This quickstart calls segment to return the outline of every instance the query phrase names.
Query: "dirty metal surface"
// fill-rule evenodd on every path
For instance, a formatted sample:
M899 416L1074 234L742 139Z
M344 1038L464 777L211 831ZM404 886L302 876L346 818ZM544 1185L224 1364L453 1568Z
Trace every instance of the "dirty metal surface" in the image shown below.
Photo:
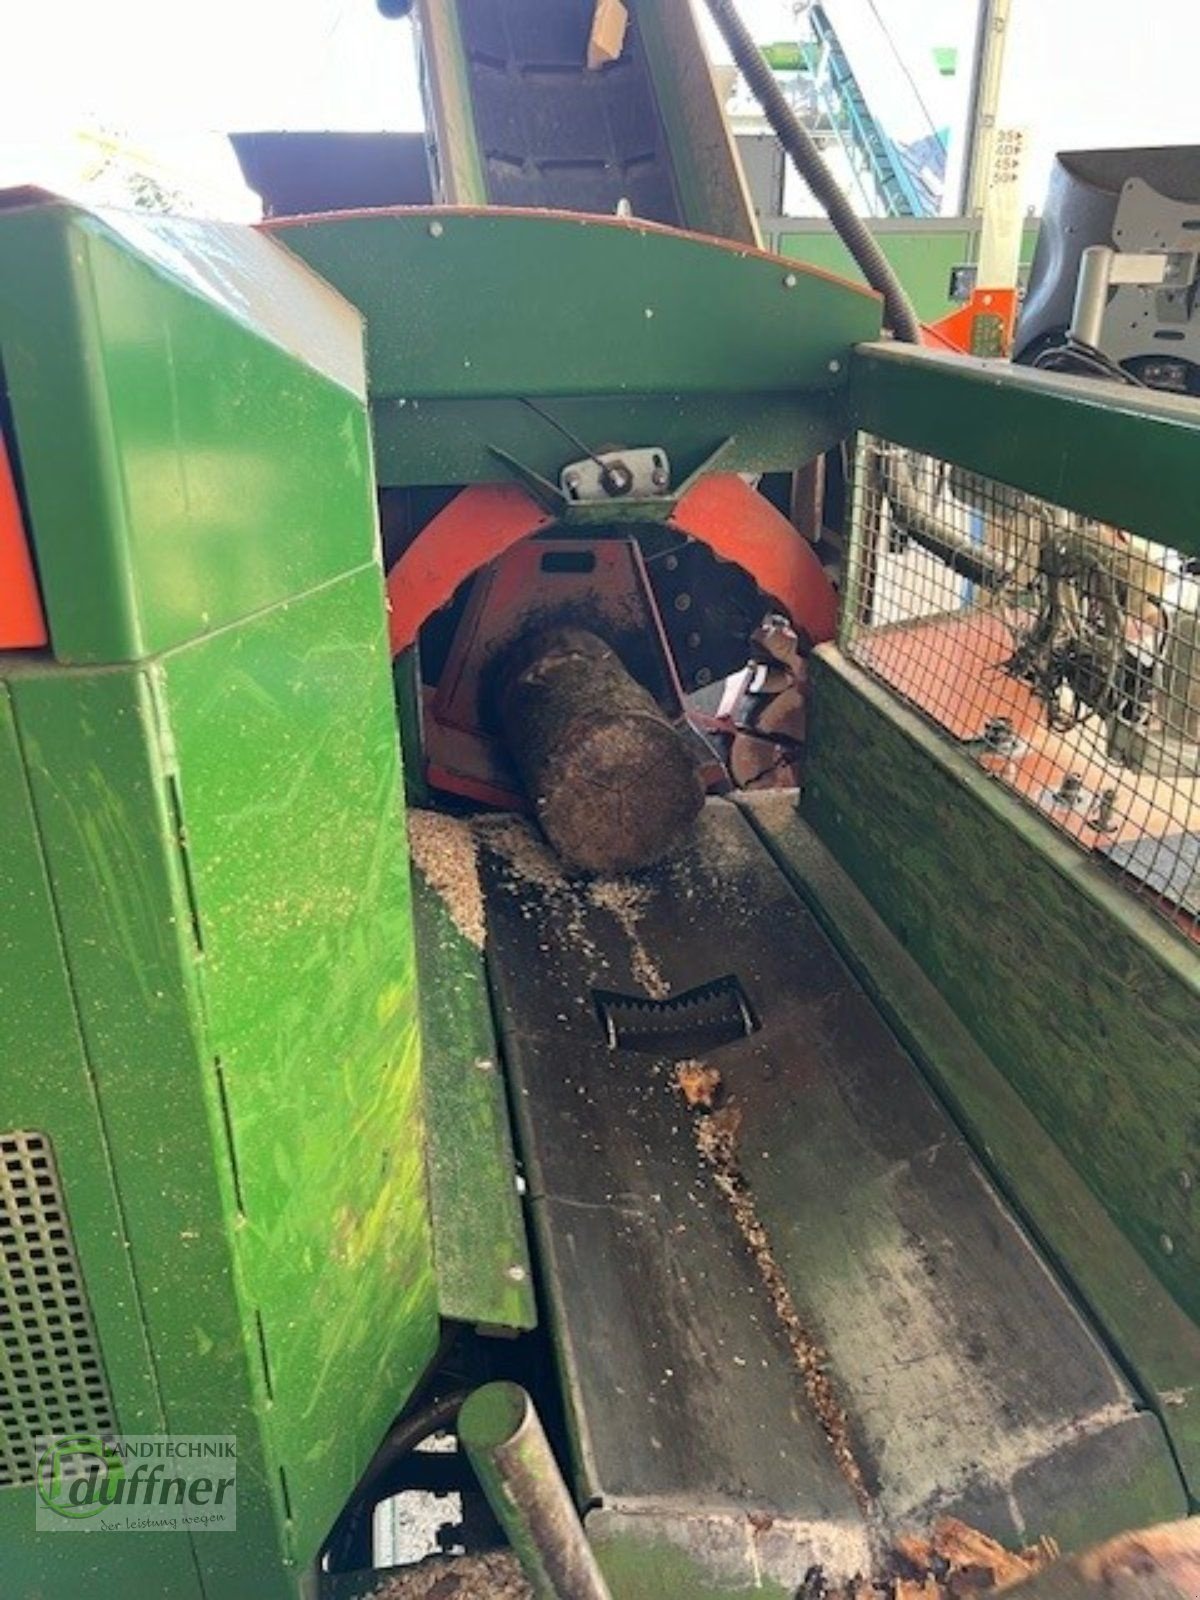
M810 1559L853 1572L871 1541L949 1510L1009 1542L1050 1533L1070 1546L1181 1510L1182 1495L1156 1419L1138 1410L1133 1396L827 939L733 806L710 800L693 847L676 862L617 885L570 885L530 846L512 849L512 823L482 834L491 970L530 1186L531 1207L575 1435L578 1488L610 1538L687 1547L703 1521L705 1561L727 1583L799 1581ZM741 1115L738 1156L773 1253L843 1407L870 1502L862 1514L812 1413L759 1273L697 1150L691 1112L671 1087L672 1062L608 1050L590 993L594 987L662 998L732 972L762 1025L752 1037L704 1053Z
M515 1165L507 1106L497 1058L482 955L458 927L439 890L418 863L413 870L412 889L421 1021L422 1091L426 1130L426 1155L439 1311L446 1318L497 1329L530 1329L537 1319L523 1217L515 1180Z
M1043 1124L921 968L912 949L895 938L866 897L796 810L796 792L776 791L770 795L741 796L737 802L914 1057L937 1094L953 1108L955 1118L1003 1192L1016 1197L1024 1219L1122 1361L1140 1395L1161 1418L1182 1475L1194 1497L1200 1471L1200 1328L1168 1293L1145 1258L1118 1227L1047 1125Z

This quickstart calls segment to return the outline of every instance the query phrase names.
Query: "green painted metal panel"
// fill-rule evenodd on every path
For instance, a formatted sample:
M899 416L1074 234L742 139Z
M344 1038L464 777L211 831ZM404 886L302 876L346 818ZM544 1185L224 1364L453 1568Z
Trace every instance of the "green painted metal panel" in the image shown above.
M435 1348L437 1325L424 1190L411 925L397 816L398 774L378 571L374 566L141 670L48 673L21 681L18 701L86 1035L94 1062L169 1422L176 1431L236 1431L249 1482L240 1504L235 1593L280 1593L278 1525L294 1561L307 1562ZM224 1566L236 1553L215 1539L203 1552Z
M956 308L949 296L950 272L970 260L971 233L965 224L958 230L922 229L917 224L904 231L877 232L878 243L910 295L921 319L934 322ZM859 282L860 274L842 241L831 231L785 231L774 240L781 254Z
M245 1302L260 1320L270 1399L268 1426L277 1460L286 1473L296 1551L308 1560L433 1353L438 1335L425 1182L418 1019L409 883L401 824L399 763L379 571L374 566L165 659L156 671L162 716L169 729L198 931L208 1053L220 1064L236 1169L236 1256Z
M61 202L0 208L0 352L12 404L38 565L56 657L73 663L132 660L212 631L337 574L349 553L367 560L374 536L364 499L369 493L370 445L361 405L361 341L356 316L329 289L253 230L159 218L97 218Z
M424 88L427 98L435 192L440 200L457 205L485 205L487 201L486 182L474 125L468 74L457 6L436 0L419 0L415 18L420 44Z
M790 470L838 444L849 430L847 396L842 390L835 395L794 395L710 394L690 396L556 398L547 408L575 437L588 441L624 440L654 443L667 453L676 485L703 466L722 444L721 471ZM494 451L498 450L555 483L563 466L579 457L579 448L517 399L441 400L407 403L385 398L372 405L377 469L381 484L402 486L495 481L510 474Z
M964 218L958 226L948 219L944 222L872 222L872 227L877 243L899 276L923 320L933 322L960 308L950 297L951 271L975 260L978 253L979 227ZM779 219L769 244L781 254L858 283L864 279L845 246L829 225L815 222L789 227L787 218ZM1032 260L1037 228L1026 229L1022 237L1021 260L1026 265Z
M93 1083L79 1033L7 689L0 684L0 1005L0 1130L50 1131L71 1229L110 1391L120 1397L116 1421L128 1433L154 1433L161 1427L159 1403L134 1281L121 1239L120 1215ZM80 1593L79 1540L34 1532L34 1488L23 1485L0 1490L0 1539L5 1593L64 1598ZM187 1536L140 1535L136 1540L93 1539L87 1549L87 1581L98 1594L138 1586L144 1592L196 1597L200 1592Z
M680 222L694 232L753 245L761 243L750 197L691 0L633 0L630 9L636 20L639 43L668 142L670 164L681 202Z
M803 809L819 834L1124 1231L1162 1283L1194 1320L1200 1313L1200 1235L1194 1207L1200 1134L1196 1118L1200 1074L1200 966L1193 951L1042 820L1029 812L829 646L817 656L813 756Z
M792 1600L796 1591L754 1571L756 1534L749 1524L736 1546L700 1514L693 1519L693 1547L683 1548L678 1535L679 1518L667 1514L633 1517L614 1515L602 1507L590 1513L585 1524L602 1571L615 1600L742 1600L751 1593L758 1600Z
M366 319L371 399L461 399L501 395L542 396L828 391L840 388L849 346L873 336L881 321L875 294L758 251L643 223L535 212L416 209L277 221L269 229L361 310Z
M386 484L494 481L509 475L495 448L552 479L581 450L554 425L555 419L592 447L614 441L659 444L670 453L678 477L691 471L733 435L726 469L790 468L837 442L848 429L845 376L852 344L879 332L880 312L876 296L761 252L648 225L537 212L459 212L421 209L274 222L272 230L365 313L367 324L369 380L379 479ZM536 400L553 420L532 411L525 401Z
M971 469L1003 482L1191 554L1200 553L1200 527L1196 515L1196 487L1200 474L1200 410L1192 400L1152 391L1036 371L993 360L949 356L905 346L875 344L854 352L850 398L856 427Z
M532 1329L538 1321L525 1228L515 1181L516 1166L483 957L457 927L441 897L417 867L413 875L413 901L419 974L424 1102L428 1134L428 1167L439 1307L446 1318L498 1328Z
M985 1054L907 949L900 944L865 896L798 814L795 796L778 792L742 799L753 824L835 940L842 955L952 1111L1007 1198L1087 1308L1163 1424L1194 1500L1200 1496L1200 1329L1171 1298L1001 1071Z
M287 1549L276 1473L268 1456L261 1422L267 1401L251 1314L243 1307L231 1246L236 1217L217 1083L204 1035L199 964L156 710L146 673L138 668L93 671L50 668L14 679L13 695L70 974L120 1200L123 1235L136 1278L167 1429L183 1433L234 1433L239 1445L238 1533L205 1540L196 1553L206 1584L234 1600L288 1595L284 1572Z
M96 1310L118 1357L144 1343L138 1375L121 1374L118 1410L156 1392L169 1430L239 1437L238 1533L175 1543L175 1577L146 1583L146 1592L285 1600L312 1583L303 1573L380 1439L434 1352L439 1331L424 1180L415 971L359 318L288 253L247 231L135 218L108 225L56 204L22 205L0 216L0 329L57 658L13 658L8 684L115 1203L108 1213L96 1174L79 1179L95 1197L82 1269L132 1274L121 1317ZM58 1564L80 1590L94 1563L76 1539ZM72 1132L78 1108L50 1106L48 1133Z

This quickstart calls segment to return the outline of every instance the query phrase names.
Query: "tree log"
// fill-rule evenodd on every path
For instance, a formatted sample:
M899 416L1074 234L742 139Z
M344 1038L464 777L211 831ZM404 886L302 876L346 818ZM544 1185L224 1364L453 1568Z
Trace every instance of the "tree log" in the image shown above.
M1124 1534L1054 1564L1023 1583L1004 1590L1005 1600L1195 1600L1200 1593L1200 1518L1194 1518Z
M497 703L507 744L545 835L568 866L596 873L619 873L650 865L685 843L705 798L697 763L684 736L667 719L649 692L628 673L613 650L596 635L570 626L545 631L519 644L499 666Z

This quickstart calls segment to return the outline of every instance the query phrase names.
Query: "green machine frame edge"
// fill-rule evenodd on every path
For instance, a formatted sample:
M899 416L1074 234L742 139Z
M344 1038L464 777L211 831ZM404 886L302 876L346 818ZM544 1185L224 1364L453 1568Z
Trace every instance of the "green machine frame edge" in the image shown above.
M116 1427L125 1432L238 1435L238 1531L228 1538L35 1539L30 1483L0 1489L6 1582L17 1592L76 1593L82 1569L102 1591L268 1597L293 1594L375 1447L433 1355L439 1337L423 1154L414 953L358 316L296 262L250 231L137 219L117 228L62 204L41 201L0 213L0 340L25 501L51 631L52 653L12 653L0 663L0 778L5 794L4 1125L50 1138ZM55 1359L51 1335L27 1318L25 1356ZM43 1418L33 1394L24 1421Z

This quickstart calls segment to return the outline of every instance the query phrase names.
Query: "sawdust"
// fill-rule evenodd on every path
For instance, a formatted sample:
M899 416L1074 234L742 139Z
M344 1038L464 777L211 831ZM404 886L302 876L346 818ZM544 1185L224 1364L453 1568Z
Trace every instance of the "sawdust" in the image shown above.
M617 921L629 941L631 972L634 979L652 999L661 1000L670 996L670 986L642 940L639 930L639 923L650 901L649 889L628 878L594 879L589 886L588 895L594 905L609 912Z
M590 878L568 875L557 856L531 823L517 816L505 815L479 818L475 824L478 841L498 855L507 887L519 892L523 885L535 885L562 915L562 927L569 941L594 960L599 960L599 952L587 933L586 910L589 905L613 915L628 940L631 974L651 999L667 999L671 988L640 937L639 922L650 902L650 890L630 877Z
M542 890L545 898L563 912L562 929L568 941L593 961L600 961L599 953L587 934L580 882L569 879L558 858L531 823L514 815L492 815L479 818L475 824L478 843L490 849L500 863L503 884L522 903L522 915L529 920L535 913L522 894L523 888L532 885Z
M928 1536L905 1535L897 1539L881 1565L881 1576L858 1575L844 1582L830 1583L821 1566L810 1567L797 1591L796 1600L977 1600L980 1595L999 1594L1038 1572L1058 1558L1058 1547L1048 1538L1019 1552L1009 1551L993 1539L953 1517L940 1520ZM506 1549L479 1554L429 1558L408 1571L391 1574L371 1594L371 1600L533 1600L533 1592L513 1551ZM774 1521L769 1515L749 1518L756 1531L767 1531Z
M533 1591L523 1573L515 1552L506 1550L452 1557L433 1557L405 1572L392 1575L371 1593L371 1600L533 1600Z
M475 827L478 839L496 852L504 864L507 876L512 880L531 883L550 890L560 890L567 887L569 881L558 858L531 823L517 816L506 814L497 814L478 818Z
M649 901L649 892L646 886L627 878L599 878L589 883L588 896L594 905L609 912L627 929L635 927L643 914Z
M458 931L477 949L483 949L486 929L484 904L479 875L475 837L469 821L428 810L410 809L407 814L408 832L412 859L445 905Z
M760 1218L752 1192L740 1168L737 1148L743 1114L735 1102L714 1105L720 1090L719 1076L713 1091L713 1109L706 1109L703 1099L688 1101L697 1112L694 1128L697 1147L711 1169L714 1185L726 1202L757 1269L788 1343L810 1404L829 1443L835 1459L865 1513L871 1511L871 1496L853 1449L848 1418L826 1370L827 1355L805 1328L782 1272L773 1255L768 1234ZM703 1064L687 1062L688 1075L681 1080L677 1069L676 1084L687 1098L686 1082L695 1082L695 1069Z

